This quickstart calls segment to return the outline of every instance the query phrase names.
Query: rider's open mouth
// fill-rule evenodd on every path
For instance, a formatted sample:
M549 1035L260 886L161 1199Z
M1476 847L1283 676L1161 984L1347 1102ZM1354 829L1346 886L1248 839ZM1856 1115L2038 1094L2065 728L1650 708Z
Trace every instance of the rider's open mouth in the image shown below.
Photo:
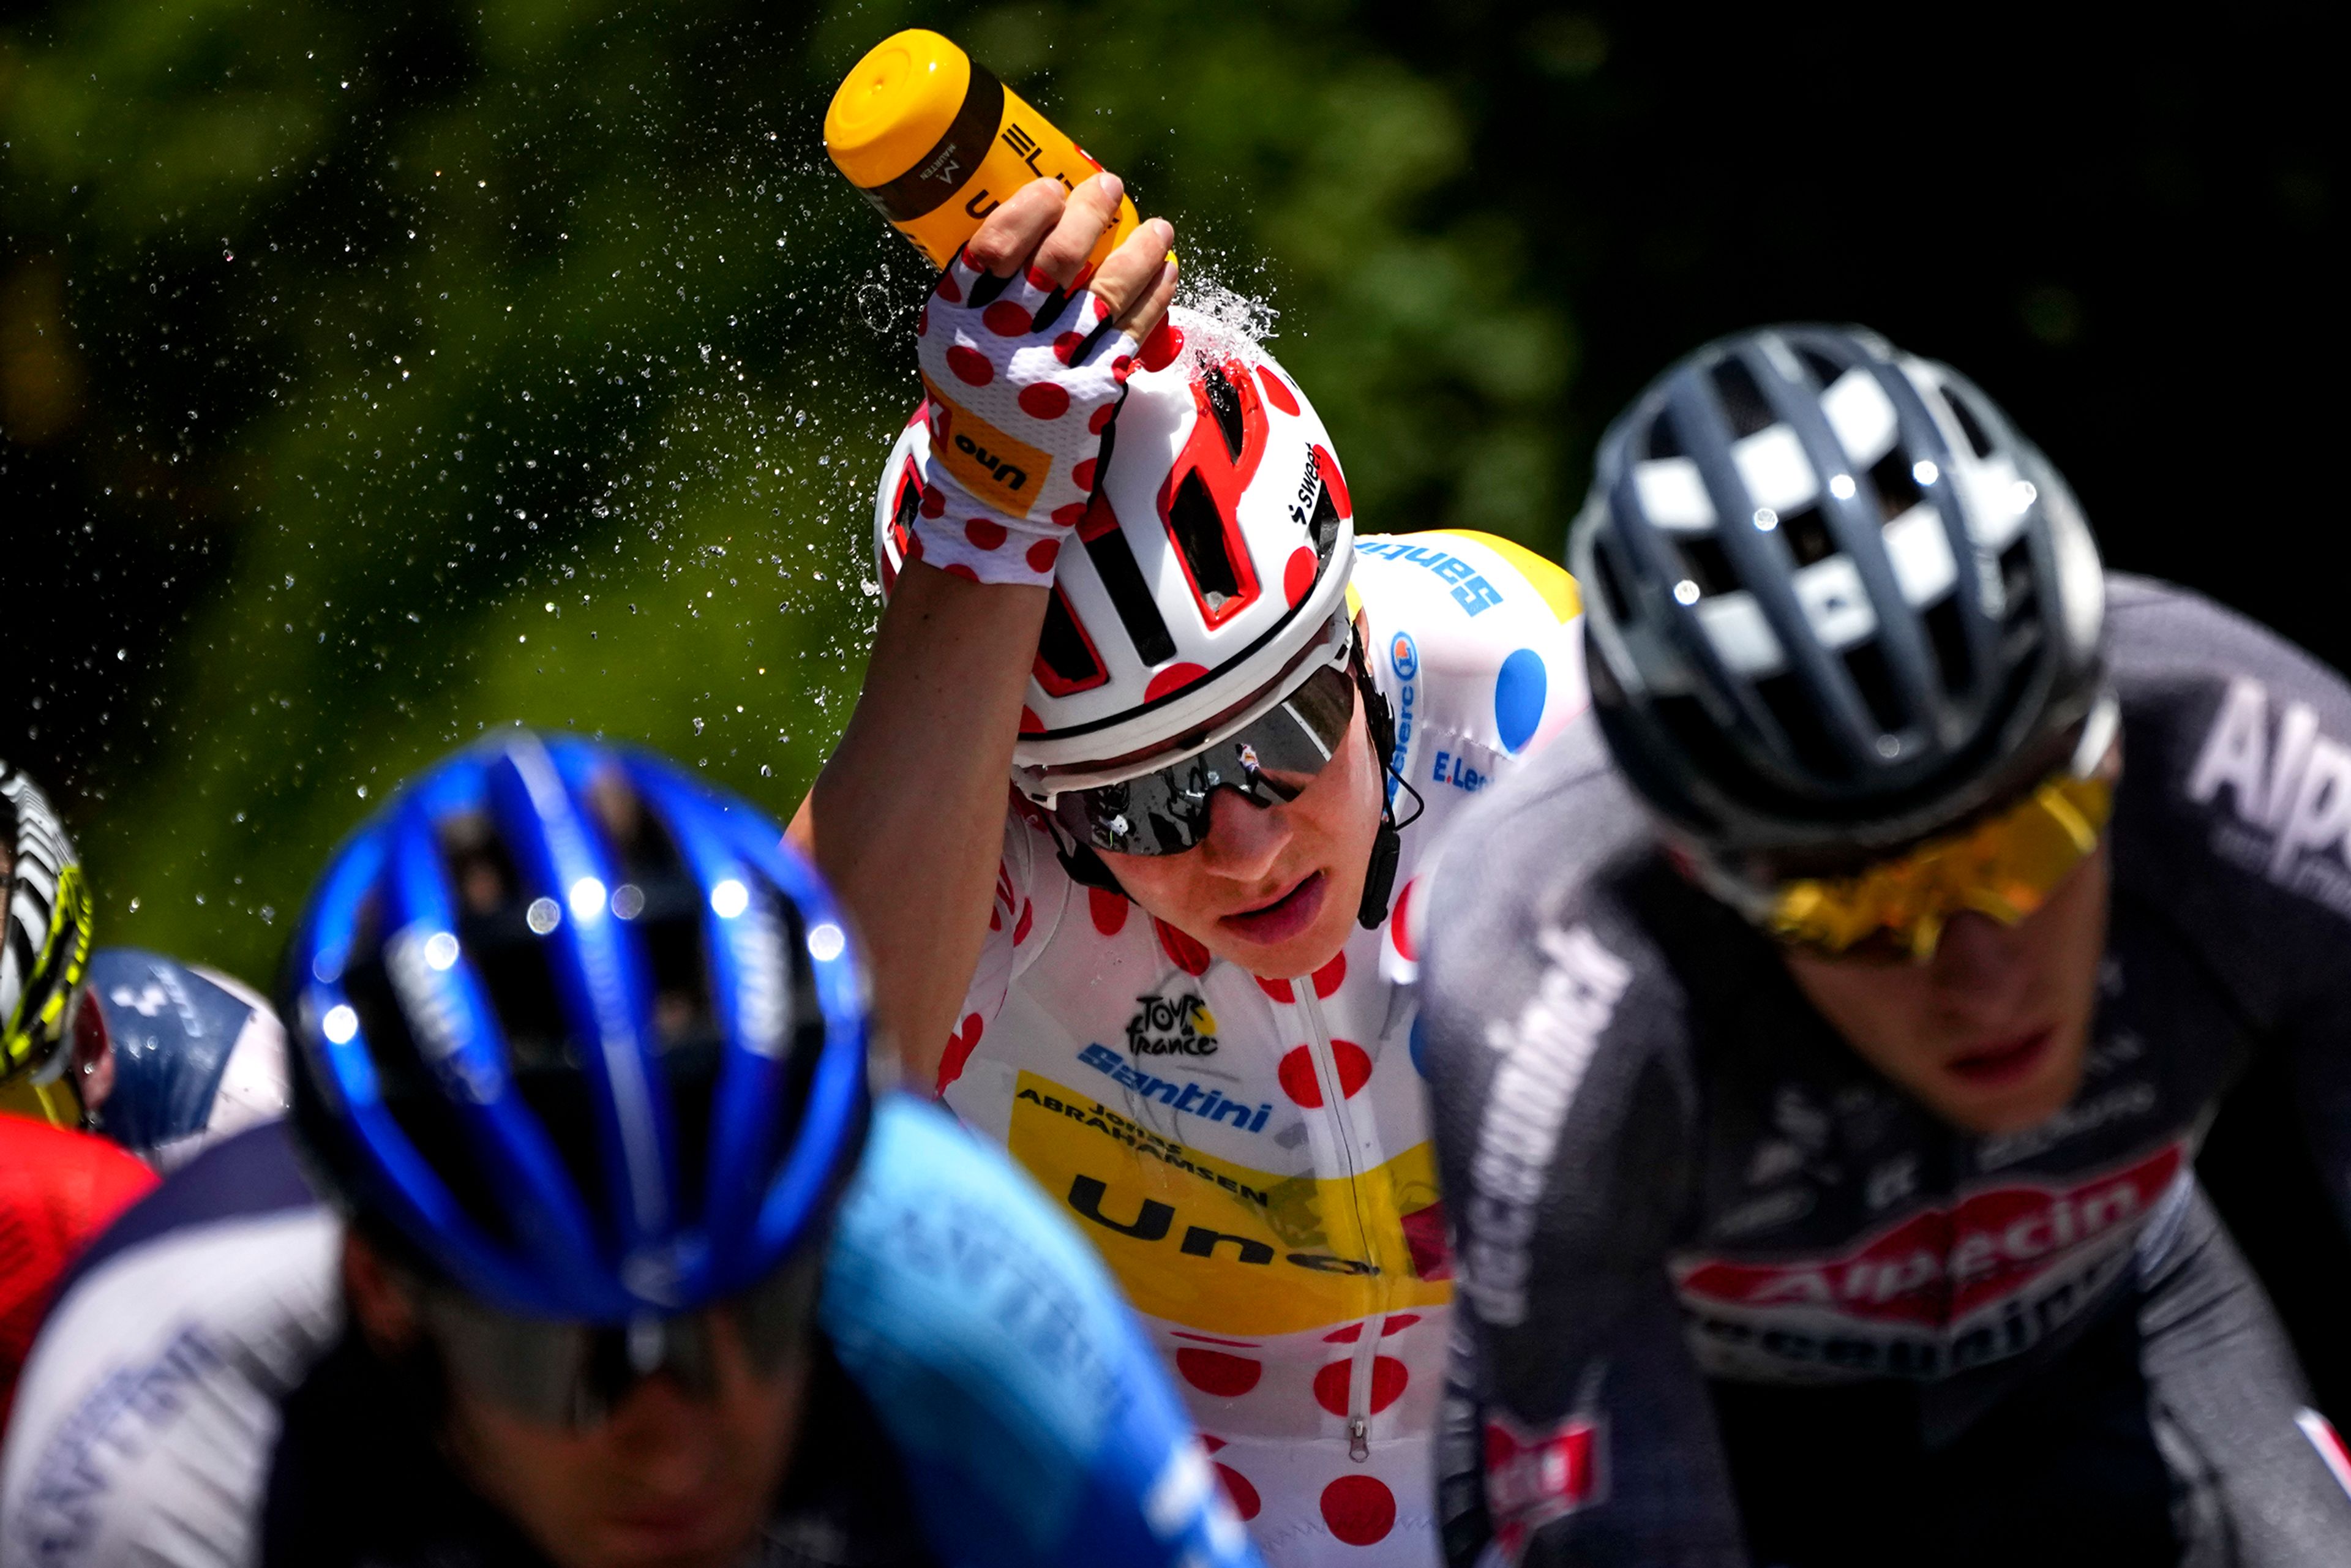
M1319 914L1327 888L1327 875L1318 869L1279 897L1253 909L1220 918L1219 925L1250 943L1270 946L1291 938L1308 927Z
M1976 1087L2002 1087L2027 1079L2043 1064L2053 1040L2054 1028L2047 1027L1970 1051L1947 1062L1947 1069Z

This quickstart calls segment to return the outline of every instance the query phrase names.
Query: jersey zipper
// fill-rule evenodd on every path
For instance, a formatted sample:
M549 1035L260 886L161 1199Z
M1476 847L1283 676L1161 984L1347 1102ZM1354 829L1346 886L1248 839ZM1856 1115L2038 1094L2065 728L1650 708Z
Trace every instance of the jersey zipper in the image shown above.
M1357 1235L1363 1246L1375 1254L1377 1250L1364 1202L1357 1139L1328 1030L1311 977L1301 977L1291 983L1309 1026L1308 1049L1333 1140L1341 1152ZM1352 1461L1362 1464L1369 1459L1368 1429L1374 1368L1384 1315L1377 1310L1364 1319L1352 1353L1346 1419ZM1385 1282L1375 1278L1371 1291L1378 1306L1384 1307Z

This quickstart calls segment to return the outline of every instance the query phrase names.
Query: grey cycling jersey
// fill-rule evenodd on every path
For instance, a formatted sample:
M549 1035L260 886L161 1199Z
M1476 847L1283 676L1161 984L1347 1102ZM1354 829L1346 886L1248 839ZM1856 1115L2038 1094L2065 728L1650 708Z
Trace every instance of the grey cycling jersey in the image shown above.
M2085 1080L2064 1111L2029 1132L1978 1137L1949 1128L1868 1068L1799 995L1770 945L1665 862L1641 809L1588 726L1473 806L1435 873L1422 1018L1443 1180L1458 1230L1458 1286L1470 1314L1458 1375L1485 1403L1455 1446L1505 1549L1544 1562L1737 1562L1740 1552L1709 1385L1909 1384L1928 1447L1972 1424L2047 1369L2112 1309L2146 1293L2199 1231L2191 1160L2218 1096L2257 1049L2290 1053L2310 1134L2340 1207L2351 1212L2351 688L2276 637L2178 589L2110 577L2109 643L2126 764L2112 826L2112 923ZM2330 1478L2317 1425L2296 1452L2338 1546L2351 1538L2351 1511ZM2297 1420L2288 1374L2279 1420Z

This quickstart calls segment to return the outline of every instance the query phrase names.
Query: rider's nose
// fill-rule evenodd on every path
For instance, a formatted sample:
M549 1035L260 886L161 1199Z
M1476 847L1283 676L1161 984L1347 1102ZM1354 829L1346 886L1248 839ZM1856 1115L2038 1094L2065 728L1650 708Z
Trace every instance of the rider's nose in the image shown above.
M1953 1012L1991 1017L2003 1014L2023 1000L2032 970L2028 946L2018 939L2018 931L1980 913L1970 910L1952 916L1942 931L1929 971L1937 998Z
M1277 808L1255 806L1232 789L1218 789L1210 802L1210 832L1200 848L1205 869L1222 877L1243 882L1259 880L1271 872L1291 835L1283 813Z

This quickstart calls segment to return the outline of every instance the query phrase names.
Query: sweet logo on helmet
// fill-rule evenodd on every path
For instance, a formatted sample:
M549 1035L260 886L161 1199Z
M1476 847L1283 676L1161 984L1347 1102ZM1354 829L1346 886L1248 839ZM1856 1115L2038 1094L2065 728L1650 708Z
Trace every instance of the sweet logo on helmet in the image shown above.
M2120 1247L2155 1206L2182 1167L2183 1147L2174 1143L2128 1166L2064 1189L2022 1184L1973 1193L1950 1208L1923 1210L1838 1256L1772 1262L1711 1258L1677 1260L1674 1270L1684 1298L1705 1303L1747 1308L1809 1308L1849 1319L1944 1328L1995 1305L2074 1259L2103 1255Z
M1416 676L1418 666L1418 656L1416 643L1408 633L1398 632L1391 642L1391 662L1396 675L1401 679L1408 681Z
M2351 915L2351 749L2321 734L2315 711L2304 702L2288 703L2272 732L2269 693L2260 682L2241 677L2231 681L2187 781L2187 797L2197 805L2213 805L2228 790L2234 819L2216 824L2212 842L2215 852L2289 889Z
M946 397L925 378L925 388L934 406L934 452L950 474L975 496L1015 516L1026 516L1037 490L1043 486L1053 462L1048 454L1002 431Z

